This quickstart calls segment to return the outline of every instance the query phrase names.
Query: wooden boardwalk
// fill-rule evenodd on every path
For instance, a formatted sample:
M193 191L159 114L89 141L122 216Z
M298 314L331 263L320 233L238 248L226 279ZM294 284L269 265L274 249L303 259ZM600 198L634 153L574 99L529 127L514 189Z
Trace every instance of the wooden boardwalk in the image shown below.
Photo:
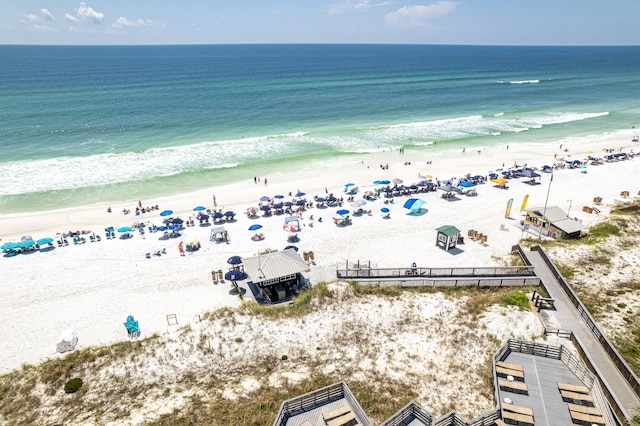
M631 418L640 406L640 399L631 386L623 376L605 350L594 333L573 303L552 270L544 260L543 255L537 251L522 251L530 265L535 267L535 271L552 298L555 299L555 314L563 329L571 330L587 354L591 364L599 371L599 375L614 396L627 418Z

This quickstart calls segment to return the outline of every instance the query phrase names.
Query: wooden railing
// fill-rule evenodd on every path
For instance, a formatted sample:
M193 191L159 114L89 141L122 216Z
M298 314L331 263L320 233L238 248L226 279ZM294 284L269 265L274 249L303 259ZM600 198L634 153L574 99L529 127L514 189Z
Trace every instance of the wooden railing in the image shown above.
M296 415L301 414L340 399L345 399L362 425L367 426L372 426L372 424L349 389L343 381L283 402L276 418L272 426L285 426L289 418Z
M557 269L554 263L550 260L545 251L541 246L536 246L531 249L537 251L550 269L564 291L581 316L587 326L591 331L605 351L611 359L618 370L630 386L636 395L640 398L640 381L636 375L608 339L601 331L596 322L578 297Z
M412 420L416 419L420 421L423 426L433 426L433 416L414 402L412 401L400 410L399 410L398 414L393 416L379 425L380 426L397 426L409 424Z

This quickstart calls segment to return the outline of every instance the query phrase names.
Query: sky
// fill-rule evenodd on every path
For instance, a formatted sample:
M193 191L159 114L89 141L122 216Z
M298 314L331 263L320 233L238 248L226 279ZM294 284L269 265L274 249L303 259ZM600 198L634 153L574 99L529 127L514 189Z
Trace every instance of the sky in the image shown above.
M364 43L510 45L640 45L640 0L381 0L182 0L85 0L1 0L0 5L0 44L81 45L210 44L267 43Z

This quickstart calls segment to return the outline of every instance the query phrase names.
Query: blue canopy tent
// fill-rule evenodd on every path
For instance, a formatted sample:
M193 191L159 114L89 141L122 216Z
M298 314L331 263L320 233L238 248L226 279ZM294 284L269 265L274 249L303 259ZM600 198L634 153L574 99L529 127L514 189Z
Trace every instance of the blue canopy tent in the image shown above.
M424 200L416 198L410 198L404 203L403 207L410 210L410 214L418 214L423 205L426 203Z
M129 337L135 337L139 336L140 333L138 321L133 319L135 318L131 315L130 314L127 318L126 322L123 323L125 327L127 330Z

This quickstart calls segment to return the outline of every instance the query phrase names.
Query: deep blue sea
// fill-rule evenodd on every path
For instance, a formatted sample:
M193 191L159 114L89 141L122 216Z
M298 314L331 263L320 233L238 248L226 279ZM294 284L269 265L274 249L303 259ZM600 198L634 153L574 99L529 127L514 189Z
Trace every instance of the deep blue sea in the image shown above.
M640 125L640 47L510 47L399 45L237 45L101 47L61 46L5 46L0 46L0 182L0 214L51 209L87 204L144 199L252 179L275 169L297 170L317 161L404 147L406 154L463 146L524 143L533 141L553 143L569 136L588 137Z

